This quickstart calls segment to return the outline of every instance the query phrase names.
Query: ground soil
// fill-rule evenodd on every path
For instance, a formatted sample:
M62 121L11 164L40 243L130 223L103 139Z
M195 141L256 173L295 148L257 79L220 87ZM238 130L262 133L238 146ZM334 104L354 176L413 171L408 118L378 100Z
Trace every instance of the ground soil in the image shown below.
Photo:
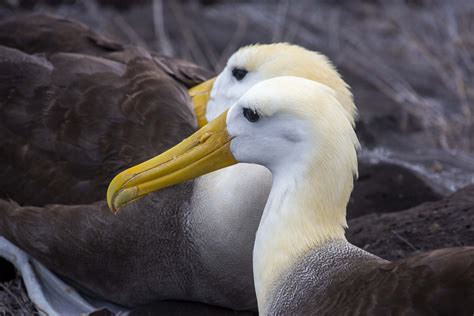
M347 233L348 240L354 244L372 253L389 260L394 260L423 252L440 248L474 245L474 184L463 189L440 201L424 203L416 207L401 212L386 214L381 213L362 216L349 221L349 229Z
M375 164L359 163L359 176L356 182L349 202L347 215L348 219L355 218L368 214L375 213L388 213L402 211L428 201L434 201L438 200L442 197L434 191L426 184L413 172L403 167L397 165L385 163Z

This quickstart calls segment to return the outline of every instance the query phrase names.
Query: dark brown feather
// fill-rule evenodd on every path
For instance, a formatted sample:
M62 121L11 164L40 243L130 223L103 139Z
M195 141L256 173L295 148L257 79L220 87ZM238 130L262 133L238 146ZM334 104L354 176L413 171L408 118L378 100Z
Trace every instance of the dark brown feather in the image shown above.
M107 184L118 171L156 155L190 135L197 127L186 89L157 66L151 59L137 58L123 65L99 58L82 55L52 54L47 60L41 57L29 55L3 46L0 50L0 99L1 134L0 139L2 160L0 164L1 171L0 190L2 197L12 199L24 205L42 205L50 203L61 203L66 204L87 203L104 199Z
M119 51L123 50L123 45L115 42L88 29L88 27L78 22L65 19L45 14L29 14L21 16L16 16L2 22L0 26L0 44L6 46L18 49L26 53L32 54L34 53L51 54L59 52L71 52L99 56L105 53Z
M394 262L387 262L346 244L330 245L325 249L316 250L298 263L295 269L284 278L273 301L272 311L284 315L428 315L462 315L471 316L474 312L474 247L448 248L429 252Z
M212 75L210 71L187 61L177 58L162 56L139 47L124 45L94 32L84 25L78 22L46 14L28 14L8 19L0 24L0 45L15 48L29 54L39 53L48 55L63 52L77 53L92 56L98 56L123 62L127 62L139 55L146 56L154 59L160 69L164 71L174 79L188 88L198 84L207 79Z
M152 54L154 59L168 74L181 83L187 87L190 88L200 83L206 79L207 79L212 75L207 71L203 71L203 68L199 67L192 63L185 60Z
M23 205L44 205L50 203L74 204L103 200L108 182L118 171L144 160L172 146L194 131L196 127L194 116L185 87L203 81L209 73L198 66L179 60L150 55L142 49L123 46L94 33L79 23L44 15L32 15L6 21L0 25L0 44L7 46L0 49L0 125L1 163L0 197L12 199ZM47 58L26 53L46 53Z

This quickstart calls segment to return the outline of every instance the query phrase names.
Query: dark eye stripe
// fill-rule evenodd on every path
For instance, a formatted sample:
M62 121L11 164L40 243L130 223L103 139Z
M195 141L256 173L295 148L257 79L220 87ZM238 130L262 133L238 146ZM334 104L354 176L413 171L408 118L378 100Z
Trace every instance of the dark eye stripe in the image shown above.
M233 68L232 71L232 76L236 78L239 81L243 79L246 75L248 72L247 70L240 68Z
M260 117L257 111L247 108L243 108L243 114L248 121L250 122L254 122L258 121Z

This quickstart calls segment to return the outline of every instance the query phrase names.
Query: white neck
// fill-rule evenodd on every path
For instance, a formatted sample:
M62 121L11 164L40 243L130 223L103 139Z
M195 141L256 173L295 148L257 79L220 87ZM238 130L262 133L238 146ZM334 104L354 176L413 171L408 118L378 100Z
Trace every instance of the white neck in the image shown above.
M263 213L256 237L253 255L253 265L256 291L260 315L265 315L268 308L269 300L277 282L282 275L307 252L332 240L345 240L344 229L347 225L345 216L347 201L352 190L353 176L353 169L345 165L338 165L342 162L335 159L320 159L312 164L313 168L298 170L287 169L283 172L273 171L273 183L271 192Z

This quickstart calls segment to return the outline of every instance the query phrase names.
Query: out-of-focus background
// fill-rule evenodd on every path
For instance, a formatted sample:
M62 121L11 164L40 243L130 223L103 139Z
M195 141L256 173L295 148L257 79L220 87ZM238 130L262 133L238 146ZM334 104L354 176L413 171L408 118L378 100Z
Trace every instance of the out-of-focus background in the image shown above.
M357 131L363 146L359 156L362 163L388 162L405 168L425 182L428 187L440 197L474 182L474 0L443 1L417 0L367 0L363 1L335 0L226 1L220 0L140 0L136 1L118 0L0 0L0 21L21 13L48 13L81 21L95 31L123 43L133 44L167 55L181 57L218 72L222 69L228 57L241 46L255 43L290 42L326 54L335 64L352 89L359 112ZM19 291L16 295L19 306L28 300L21 291L21 282L18 278L15 284L7 287L0 283L0 299L10 291ZM394 179L415 186L408 174L405 179ZM411 187L413 194L422 194L423 188ZM360 183L371 175L361 174ZM407 200L407 196L400 196L400 204ZM380 173L389 172L388 168L380 168ZM405 209L399 205L398 210Z
M138 45L165 55L178 56L218 72L232 53L240 47L248 44L286 41L325 53L336 65L352 88L360 115L358 133L363 142L362 159L392 162L412 169L428 181L436 191L445 194L474 181L474 0L441 1L419 0L384 1L380 0L351 1L345 0L258 1L184 0L177 1L155 0L94 0L90 1L58 0L2 0L0 4L0 20L15 14L31 12L45 12L79 20L96 31L124 43Z

